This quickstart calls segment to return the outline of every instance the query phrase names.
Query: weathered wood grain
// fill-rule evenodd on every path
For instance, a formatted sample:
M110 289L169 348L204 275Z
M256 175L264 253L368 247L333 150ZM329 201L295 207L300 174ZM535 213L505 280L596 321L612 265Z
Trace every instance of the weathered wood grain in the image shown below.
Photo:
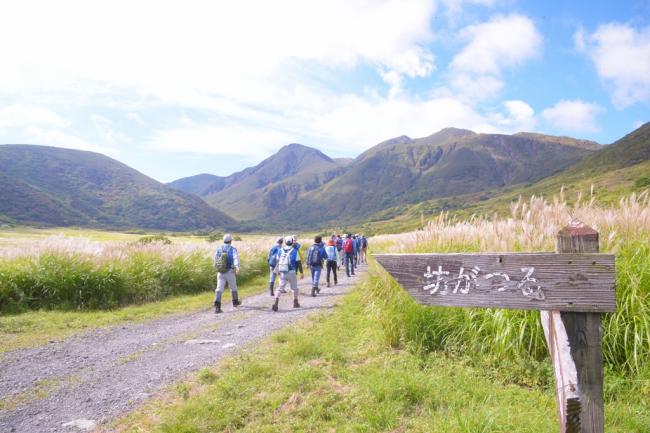
M564 329L567 337L570 353L563 352L555 356L552 339L547 338L553 361L555 377L561 376L557 383L559 389L571 385L573 379L568 379L564 373L569 365L574 365L577 374L579 406L568 396L559 392L557 394L560 411L561 432L571 432L575 427L575 417L571 417L566 408L574 406L579 409L579 433L604 433L604 423L603 383L604 381L601 314L597 313L551 312L548 316L542 315L542 325ZM574 221L559 232L557 238L557 253L597 253L599 249L599 239L598 232L579 221ZM565 408L564 415L561 408Z
M541 321L552 361L556 387L556 396L558 403L558 411L561 433L580 433L581 415L581 396L579 386L577 368L571 354L571 345L568 333L561 318L561 312L555 311L541 311ZM570 313L584 315L590 313Z
M507 253L506 253L485 253L481 254L376 254L375 258L419 303L427 305L500 308L584 312L610 312L616 310L614 256L606 254Z

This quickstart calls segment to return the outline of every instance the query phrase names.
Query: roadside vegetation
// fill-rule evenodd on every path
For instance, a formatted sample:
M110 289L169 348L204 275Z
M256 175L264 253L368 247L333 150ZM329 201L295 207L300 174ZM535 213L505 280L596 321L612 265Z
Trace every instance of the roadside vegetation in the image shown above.
M70 238L57 236L38 240L18 242L0 251L0 313L17 313L33 310L92 310L107 309L162 300L172 296L200 293L213 288L216 275L213 266L212 254L215 247L207 242L174 242L166 236L147 236L128 242L94 241L84 238ZM238 280L244 284L265 272L264 247L258 242L238 244L242 257L242 267Z
M203 369L189 380L173 385L158 399L104 430L126 433L160 432L165 433L252 432L426 432L465 433L511 432L549 433L558 431L556 406L553 388L550 384L550 361L537 362L530 368L543 378L543 384L526 383L521 378L531 374L521 370L496 368L479 354L463 351L420 351L404 339L400 345L391 343L381 316L394 315L389 320L402 320L395 311L378 307L375 302L377 278L383 279L377 267L372 272L375 276L345 298L332 314L315 316L299 325L279 332L251 352L227 359L210 368ZM618 385L618 377L607 375L606 431L619 433L644 432L650 420L646 405L648 396Z
M170 314L183 313L211 307L215 282L212 255L217 244L206 242L205 237L148 235L68 230L58 235L52 231L26 230L4 231L0 244L0 353L58 340L89 329L129 322L139 322ZM242 268L238 280L240 291L244 296L266 289L266 265L264 252L272 240L266 236L250 236L244 241L235 243L242 257ZM224 295L228 300L230 295L228 290Z

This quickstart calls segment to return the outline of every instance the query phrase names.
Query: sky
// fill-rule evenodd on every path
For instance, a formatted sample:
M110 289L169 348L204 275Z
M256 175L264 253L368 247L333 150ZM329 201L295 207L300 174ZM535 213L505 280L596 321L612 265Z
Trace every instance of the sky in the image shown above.
M422 138L448 126L488 133L511 133L527 131L589 139L607 145L650 120L650 0L535 1L513 0L354 0L192 1L0 0L0 144L38 144L102 152L162 182L202 173L226 175L256 164L290 142L315 147L332 157L354 157L375 144L400 135Z

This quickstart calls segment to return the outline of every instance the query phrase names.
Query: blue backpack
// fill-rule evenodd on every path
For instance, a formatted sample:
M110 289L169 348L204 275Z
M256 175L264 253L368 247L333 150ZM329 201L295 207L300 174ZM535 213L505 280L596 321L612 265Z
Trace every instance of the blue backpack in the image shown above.
M268 259L268 263L270 267L274 267L277 265L278 261L278 257L280 253L279 248L280 250L280 247L276 245L270 249Z

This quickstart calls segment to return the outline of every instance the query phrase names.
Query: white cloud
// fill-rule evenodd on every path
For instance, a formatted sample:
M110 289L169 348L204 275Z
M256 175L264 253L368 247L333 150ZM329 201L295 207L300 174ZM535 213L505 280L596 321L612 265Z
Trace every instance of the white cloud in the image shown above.
M480 74L499 74L503 68L515 66L533 57L538 53L542 43L542 38L531 19L518 14L513 14L505 16L496 16L487 22L466 27L461 33L463 38L469 41L465 48L452 60L452 68L458 71L463 71Z
M277 150L280 145L291 143L291 136L279 131L275 131L260 127L245 127L240 125L214 126L206 125L199 125L157 130L146 144L148 148L169 151L213 155L237 155L258 158L264 157Z
M16 104L0 108L0 129L5 128L18 128L38 126L46 126L59 128L63 128L67 127L69 123L61 116L57 113L44 107L31 105Z
M138 93L173 102L190 102L196 93L235 94L252 99L254 95L263 95L264 83L293 61L315 61L324 66L336 68L351 68L362 62L409 77L426 77L433 69L433 55L425 46L432 36L429 24L435 10L435 2L430 0L400 1L336 0L327 2L277 1L217 2L202 0L188 5L182 2L142 1L89 2L81 0L63 0L59 2L26 1L6 3L0 7L0 40L14 42L0 45L3 66L0 70L0 92L15 93L46 88L61 88L80 81L108 83L115 87L132 88ZM101 87L87 86L80 91L97 93ZM25 32L25 22L38 31Z
M638 30L628 25L615 23L600 25L597 30L589 35L585 35L584 30L580 29L574 34L574 43L577 50L586 53L593 62L600 77L612 86L612 99L615 106L621 109L639 102L650 102L650 27Z
M453 58L450 67L453 78L452 85L459 92L475 100L486 99L497 95L503 86L501 75L504 69L515 67L536 56L540 51L542 44L542 36L537 30L532 20L524 15L516 14L495 16L487 22L471 25L462 30L460 34L461 38L468 41L465 47Z
M488 7L492 7L500 3L504 3L504 0L442 0L441 3L446 9L447 15L454 23L458 17L462 14L467 5L478 5Z
M596 121L596 116L604 110L601 106L595 103L589 103L578 100L563 100L558 102L552 107L543 110L541 114L544 119L553 127L559 130L578 133L582 133L595 132L599 130Z

